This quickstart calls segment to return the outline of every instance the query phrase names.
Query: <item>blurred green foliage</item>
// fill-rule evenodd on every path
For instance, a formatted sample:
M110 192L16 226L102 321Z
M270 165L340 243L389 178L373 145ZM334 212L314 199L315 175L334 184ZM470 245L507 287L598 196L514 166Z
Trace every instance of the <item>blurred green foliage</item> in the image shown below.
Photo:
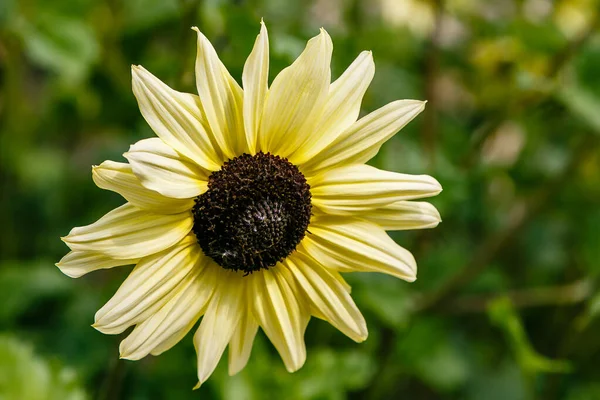
M261 399L568 399L600 399L599 335L600 215L600 45L598 0L311 0L128 0L0 0L0 333L0 399L160 399L164 398ZM128 273L127 268L97 272L75 281L65 277L53 266L68 250L59 240L71 227L90 223L123 201L118 195L94 187L89 167L106 159L118 160L131 142L153 135L138 111L130 86L130 64L141 64L178 90L194 92L195 35L189 28L196 24L210 39L237 80L264 16L271 37L271 77L291 62L322 25L334 38L333 75L337 77L362 49L373 49L377 73L362 105L365 113L398 98L428 99L426 111L382 148L372 164L395 171L432 174L446 189L434 202L445 221L432 231L392 233L397 242L412 250L420 264L419 280L414 285L380 275L349 274L355 299L369 323L370 338L357 345L321 321L313 320L307 330L308 361L301 371L288 375L270 343L259 334L248 367L236 377L227 377L225 360L198 393L190 391L195 382L195 354L189 336L166 354L136 362L118 361L118 337L105 336L91 329L94 312L106 302Z
M9 336L4 335L0 337L0 395L2 399L58 400L86 400L84 392L77 384L73 371L47 362L36 357L30 347Z

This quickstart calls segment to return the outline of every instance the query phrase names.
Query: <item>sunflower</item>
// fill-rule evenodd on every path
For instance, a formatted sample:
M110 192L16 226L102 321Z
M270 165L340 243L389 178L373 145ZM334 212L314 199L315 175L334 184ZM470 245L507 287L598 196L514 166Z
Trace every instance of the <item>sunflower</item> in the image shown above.
M364 164L377 153L381 145L423 110L425 102L413 100L397 100L357 120L362 99L375 71L371 52L363 51L339 78L331 83L330 64L333 46L325 29L309 41L300 56L268 85L269 53L267 28L263 25L242 71L243 90L222 64L210 42L197 28L197 57L195 67L198 95L174 91L141 66L132 66L133 90L142 114L158 137L138 141L124 155L128 163L108 161L93 167L93 179L98 187L120 193L127 202L90 225L74 228L63 240L71 250L57 265L67 276L77 277L95 270L135 264L135 268L110 300L96 313L94 327L105 334L117 334L136 326L120 345L120 358L137 360L149 354L157 355L176 345L202 319L195 333L199 385L208 379L228 345L229 374L238 373L247 363L259 326L280 354L288 372L297 371L306 360L304 333L311 315L327 321L357 343L367 339L366 322L350 296L350 288L340 273L359 271L381 272L409 281L416 280L416 264L412 254L391 240L385 230L431 228L440 222L439 212L429 203L410 201L438 194L442 186L431 176L393 173Z

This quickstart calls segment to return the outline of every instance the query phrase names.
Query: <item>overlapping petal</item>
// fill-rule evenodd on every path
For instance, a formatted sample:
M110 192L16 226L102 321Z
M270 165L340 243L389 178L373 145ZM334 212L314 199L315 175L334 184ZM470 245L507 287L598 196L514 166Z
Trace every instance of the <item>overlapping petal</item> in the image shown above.
M436 195L442 190L440 184L432 177L425 175L409 175L382 170L366 165L355 164L326 170L308 180L311 187L312 203L326 213L341 215L351 215L356 212L384 206L397 201L427 197Z
M143 115L158 137L139 141L125 155L130 164L107 161L93 168L93 179L99 187L120 193L128 202L87 226L75 228L63 239L72 250L56 266L73 278L98 269L138 263L116 293L96 314L94 328L113 335L136 325L120 346L121 357L133 360L162 353L180 341L202 317L194 337L197 359L199 387L213 372L229 344L229 375L236 374L247 365L259 325L278 351L288 371L297 371L306 360L304 334L311 315L326 320L356 342L364 341L368 334L365 320L350 296L350 287L339 273L358 271L386 273L408 281L416 280L416 263L411 253L396 244L384 231L435 227L441 220L438 211L429 203L408 201L439 194L441 186L432 176L399 174L364 165L390 137L422 111L426 103L414 100L395 101L357 121L363 97L375 73L372 53L363 51L336 82L330 84L332 41L325 30L311 40L296 61L277 76L269 89L269 39L264 23L242 72L243 91L226 69L209 40L198 30L196 74L198 96L175 91L141 67L132 67L133 89ZM193 199L207 191L210 173L220 170L226 160L263 151L284 158L297 165L311 187L313 215L304 239L281 263L245 276L243 271L226 270L204 255L193 233Z
M336 81L331 84L327 100L324 106L320 121L315 129L308 136L302 146L289 157L290 161L297 165L301 165L309 160L331 143L345 130L351 126L358 118L363 97L374 76L375 68L371 51L363 51L356 59Z
M226 158L232 158L243 153L247 150L243 119L243 92L241 88L220 60L213 46L197 27L193 27L197 34L196 83L199 96L203 110L215 139Z
M77 278L96 270L113 268L119 266L135 264L138 262L138 259L115 259L99 253L84 251L71 251L60 260L56 265L61 271L61 272L70 277Z
M361 217L377 224L386 230L397 230L420 229L432 228L437 226L441 220L439 212L432 204L426 202L400 201L382 207L366 211L360 214Z
M190 212L165 215L157 214L140 209L128 203L108 213L94 223L86 226L73 228L69 234L62 239L73 251L86 251L99 253L113 258L124 259L130 259L139 258L159 252L177 243L190 232L193 224L193 218Z
M156 313L177 293L183 290L181 286L186 277L193 272L201 256L201 252L193 235L189 235L175 246L147 257L142 258L112 298L96 313L94 327L104 333L112 334L120 333L132 325L140 323Z
M344 272L360 271L371 272L382 272L409 281L414 281L416 277L416 261L410 252L396 244L385 232L382 228L371 222L350 217L320 216L313 218L309 229L311 233L304 238L301 244L301 250L305 251L322 265Z
M284 263L291 272L309 301L314 314L326 320L346 335L357 342L366 340L368 333L365 320L344 286L334 275L312 260L300 253L296 253L293 257L288 257Z
M304 364L306 357L306 350L303 336L305 331L308 314L306 307L279 270L279 266L246 277L249 281L249 300L251 304L253 314L257 321L277 350L282 358L287 370L292 373L297 370Z
M294 63L282 71L273 81L265 105L258 138L259 150L268 151L286 158L314 133L321 116L323 106L327 100L331 76L330 64L333 47L331 39L323 28L320 34L310 40L301 55L296 59Z
M168 214L173 214L183 212L192 208L194 204L192 199L175 199L166 197L153 190L148 189L142 185L129 164L110 161L106 161L98 166L94 166L92 170L93 179L96 185L100 188L113 191L120 194L130 203L137 207L157 213Z
M243 113L246 138L250 154L255 154L257 146L258 134L263 111L268 89L269 57L269 43L267 30L265 25L261 20L261 30L255 42L254 47L245 64L242 77L244 92Z
M150 126L159 137L174 149L208 170L215 170L219 169L224 159L220 148L209 128L198 96L173 90L141 66L132 66L132 84L134 94L138 100L140 111Z
M318 154L301 166L301 170L308 175L313 175L320 170L340 165L355 164L363 164L376 155L382 144L390 138L421 112L425 106L425 102L414 100L397 100L371 113L360 119L343 132L330 144Z
M190 199L199 195L207 190L207 172L194 163L184 158L159 138L143 139L131 146L128 152L124 154L130 163L134 173L139 179L144 187L157 192L164 196L176 199Z
M243 273L224 270L220 268L219 284L215 291L198 330L194 336L194 344L197 353L198 375L199 382L196 388L209 378L216 367L226 347L240 322L241 317L247 310L245 302L245 295L246 285L242 283Z
M218 270L209 258L200 255L196 262L191 264L191 268L183 279L172 291L173 293L160 309L135 327L129 336L121 342L120 347L121 358L133 360L139 359L149 354L158 355L169 349L181 340L193 327L205 310L212 296L217 283Z
M250 310L246 309L243 314L239 323L231 339L229 346L229 375L232 376L236 374L243 369L246 365L250 356L253 344L258 328L258 324L255 319Z

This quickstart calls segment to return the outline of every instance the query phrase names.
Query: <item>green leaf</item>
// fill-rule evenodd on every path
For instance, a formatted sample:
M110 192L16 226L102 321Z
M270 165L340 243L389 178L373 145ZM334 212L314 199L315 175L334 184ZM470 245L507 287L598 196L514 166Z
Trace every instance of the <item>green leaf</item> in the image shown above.
M36 13L33 20L20 19L15 25L16 33L22 37L28 56L37 64L58 74L63 82L73 86L83 81L89 73L92 66L99 58L99 45L95 33L85 21L71 16L61 15L50 12Z

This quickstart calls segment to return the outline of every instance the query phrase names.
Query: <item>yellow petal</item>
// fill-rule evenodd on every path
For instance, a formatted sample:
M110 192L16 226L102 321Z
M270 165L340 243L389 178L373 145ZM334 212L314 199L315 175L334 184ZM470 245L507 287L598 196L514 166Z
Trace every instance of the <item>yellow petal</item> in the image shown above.
M277 350L282 358L287 370L292 373L302 367L306 358L306 350L304 340L305 325L307 320L305 311L299 302L298 295L292 289L279 270L279 265L273 268L250 275L250 287L249 298L252 302L252 310L255 318Z
M328 95L330 82L330 64L333 46L330 38L326 31L322 29L320 34L309 41L305 49L292 65L282 71L275 79L272 84L266 101L258 139L260 150L269 151L283 157L287 157L301 145L316 128L324 105Z
M319 317L326 320L346 335L357 342L366 340L368 333L365 320L344 286L329 272L309 258L300 253L296 253L292 256L287 258L284 263L289 269L311 303L311 309L316 310Z
M196 388L208 379L216 367L227 345L231 339L239 323L243 313L247 311L245 300L245 287L241 273L221 269L221 274L218 285L202 320L199 328L194 336L194 344L197 354L198 376L199 382Z
M229 375L232 376L236 374L243 369L246 365L250 356L253 344L258 328L258 324L250 311L246 306L243 311L245 314L242 318L233 335L229 344Z
M269 55L269 45L267 29L263 21L261 21L261 30L255 42L254 47L245 64L242 77L244 92L243 112L246 137L250 154L256 154L258 132L268 89Z
M90 272L101 269L107 269L119 266L135 264L138 262L138 259L116 259L108 257L102 254L86 251L71 251L60 260L56 265L61 271L61 272L70 277L75 278L82 276Z
M425 102L414 100L401 100L390 103L360 119L339 135L333 142L305 164L301 166L301 170L307 175L314 175L317 171L339 165L356 164L363 164L376 155L382 144L390 138L423 110L425 106Z
M308 179L312 196L312 203L326 213L340 215L351 215L358 211L362 211L384 206L397 201L433 196L439 193L442 189L439 183L432 177L425 175L409 175L382 170L366 165L349 165L332 169L328 169L317 175Z
M127 203L108 213L93 224L82 227L75 227L63 240L73 251L84 251L97 252L113 258L128 259L139 258L159 252L177 243L189 233L193 225L193 218L190 212L166 215L156 214L138 208Z
M432 204L425 202L401 201L382 207L366 211L359 216L377 224L386 230L403 230L432 228L437 226L441 220L440 214Z
M158 136L173 148L206 169L211 170L218 170L223 162L223 156L209 128L201 106L199 96L178 92L170 88L141 66L132 66L132 79L133 91L138 101L140 111L150 126Z
M215 139L226 158L232 158L246 152L247 148L243 120L243 93L241 88L229 73L221 61L212 45L208 40L195 26L194 29L198 35L197 46L196 71L196 84L200 100L209 125Z
M141 322L153 315L165 305L178 291L177 289L182 283L193 271L201 255L201 251L192 234L171 248L142 259L110 300L96 313L94 327L103 333L112 334L121 333L130 326Z
M172 290L173 294L170 298L161 308L140 324L138 324L128 337L120 343L120 356L125 359L136 360L149 354L158 355L168 350L176 344L191 330L205 310L215 288L217 275L207 257L201 256L180 284Z
M358 118L363 97L374 76L375 68L371 51L363 51L356 59L336 81L331 84L328 96L321 119L316 129L311 132L304 144L289 157L290 161L297 165L305 163L317 154L338 137L341 133L352 125Z
M100 188L113 191L120 194L129 202L139 208L162 214L171 214L183 212L189 210L193 207L194 203L192 199L175 199L166 197L158 193L143 186L138 178L134 174L130 165L126 163L122 163L111 161L106 161L98 166L93 166L92 173L93 179L96 185Z
M324 266L344 272L360 271L371 272L382 272L409 281L414 281L416 277L416 262L411 253L398 245L376 224L366 221L349 217L322 216L313 218L310 225L310 234L305 237L301 244L302 249Z
M134 173L139 179L144 187L157 192L167 197L178 199L190 199L199 195L207 190L207 171L200 168L194 163L186 159L158 138L152 138L139 141L130 147L129 151L124 155L130 163Z

